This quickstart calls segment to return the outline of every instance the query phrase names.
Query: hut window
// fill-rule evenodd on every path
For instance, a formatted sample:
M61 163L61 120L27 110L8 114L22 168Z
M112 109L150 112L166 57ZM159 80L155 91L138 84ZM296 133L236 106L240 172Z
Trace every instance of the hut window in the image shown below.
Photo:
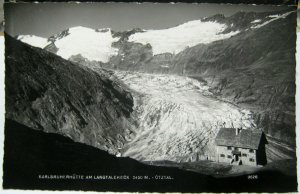
M232 150L232 148L233 147L229 146L228 145L227 150Z
M239 150L236 146L234 149L234 150L238 151Z
M254 162L255 160L252 158L249 159L250 162Z
M247 157L247 154L243 153L242 155L243 157Z
M220 157L225 157L225 155L224 154L220 154Z
M250 154L251 153L254 153L254 150L253 149L249 149Z
M233 156L227 155L227 158L231 159L232 157Z

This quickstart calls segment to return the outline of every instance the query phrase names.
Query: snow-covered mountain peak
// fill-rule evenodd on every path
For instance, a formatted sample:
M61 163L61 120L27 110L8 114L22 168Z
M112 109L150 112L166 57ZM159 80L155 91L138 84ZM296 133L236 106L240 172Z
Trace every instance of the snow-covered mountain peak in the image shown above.
M198 20L194 20L185 23L181 25L171 28L159 30L148 30L144 32L134 34L129 37L129 41L134 42L145 44L151 44L153 50L153 54L172 53L176 54L182 51L188 47L194 46L198 44L207 44L219 40L228 38L235 35L239 33L239 31L231 32L224 34L221 33L227 28L227 25L216 22L209 21L205 22Z
M105 63L109 61L110 57L118 53L118 49L113 47L112 48L112 43L118 41L120 38L112 37L112 33L110 28L97 29L97 30L81 26L77 26L65 30L61 33L51 37L49 39L43 38L33 35L22 35L18 36L18 39L26 43L36 47L44 48L50 45L55 46L56 50L56 54L64 58L65 59L69 59L71 56L80 55L90 61L96 61Z
M83 33L90 32L88 33L95 32L99 32L103 33L107 32L111 32L111 29L110 28L106 28L96 29L97 30L90 28L89 28L82 26L74 26L76 27L72 27L68 29L68 31L70 34L73 33Z
M22 41L23 42L35 47L43 48L50 43L48 41L46 38L39 37L34 35L19 35L17 38L17 39Z
M143 52L149 52L149 56L170 53L175 55L183 51L187 48L202 44L210 44L216 41L224 40L249 30L255 30L275 21L287 17L291 12L284 13L282 12L271 13L239 12L229 17L219 14L209 17L191 21L172 27L164 29L150 30L132 29L134 30L116 32L109 28L93 29L81 26L77 26L65 30L60 33L50 37L48 40L34 36L20 36L20 40L31 45L43 48L60 56L68 60L73 56L80 56L87 61L101 62L106 63L111 62L111 64L122 62L121 65L126 65L126 56L128 57L127 64L135 64L138 60L132 60L131 56L139 55ZM119 55L114 59L111 57Z
M112 43L118 41L120 38L112 38L112 34L110 29L100 30L96 30L80 26L76 26L78 27L73 27L68 30L68 35L62 38L55 41L54 43L58 50L57 54L68 60L71 56L79 54L85 58L91 61L95 61L108 62L111 56L116 55L118 50L116 48L112 47Z

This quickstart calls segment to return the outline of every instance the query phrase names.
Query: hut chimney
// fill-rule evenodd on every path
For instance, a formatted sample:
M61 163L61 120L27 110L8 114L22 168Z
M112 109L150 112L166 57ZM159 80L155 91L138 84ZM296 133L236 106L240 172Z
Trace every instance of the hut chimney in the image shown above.
M236 128L236 136L239 134L240 130L239 128Z

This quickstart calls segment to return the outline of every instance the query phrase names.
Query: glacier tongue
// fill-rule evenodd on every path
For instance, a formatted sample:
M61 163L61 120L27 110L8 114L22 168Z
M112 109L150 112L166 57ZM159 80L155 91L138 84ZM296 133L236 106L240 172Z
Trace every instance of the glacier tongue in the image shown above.
M242 127L243 129L255 127L251 112L246 110L242 110L231 104L215 99L209 91L207 86L193 79L185 77L173 75L158 75L141 73L125 72L116 72L115 75L133 90L135 101L135 113L139 122L137 136L129 142L124 151L123 155L135 158L139 160L161 160L184 161L188 160L193 156L195 161L197 157L206 155L213 156L215 152L213 144L214 138L220 127Z

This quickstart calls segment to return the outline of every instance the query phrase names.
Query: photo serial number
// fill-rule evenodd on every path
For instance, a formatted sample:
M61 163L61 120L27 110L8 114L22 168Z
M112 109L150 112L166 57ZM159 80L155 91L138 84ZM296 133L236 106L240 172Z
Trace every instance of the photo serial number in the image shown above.
M248 175L248 180L257 180L258 179L258 175Z

